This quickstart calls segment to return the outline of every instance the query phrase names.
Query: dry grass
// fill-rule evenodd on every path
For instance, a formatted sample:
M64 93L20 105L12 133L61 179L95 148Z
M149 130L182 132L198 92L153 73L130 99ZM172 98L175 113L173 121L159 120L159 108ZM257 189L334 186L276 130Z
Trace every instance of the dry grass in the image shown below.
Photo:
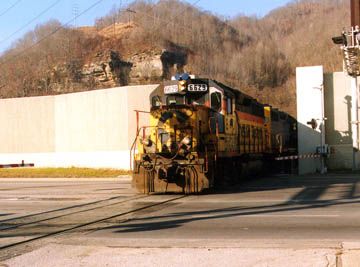
M104 177L102 178L113 177L117 177L121 175L129 175L130 171L114 169L103 169L81 168L76 168L18 168L0 169L0 178L97 178Z
M133 23L116 23L114 24L109 26L99 31L98 33L103 36L109 38L114 38L112 37L120 38L131 33L136 27L137 26Z

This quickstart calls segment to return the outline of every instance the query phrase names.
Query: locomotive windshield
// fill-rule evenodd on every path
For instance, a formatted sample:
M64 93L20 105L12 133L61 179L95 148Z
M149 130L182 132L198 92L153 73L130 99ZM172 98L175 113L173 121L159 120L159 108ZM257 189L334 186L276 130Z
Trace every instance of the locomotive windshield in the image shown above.
M209 85L207 80L199 79L182 79L174 81L164 82L164 84L159 86L154 93L151 98L151 103L152 107L171 106L196 105L205 105L210 102L209 95Z
M206 99L206 94L191 94L190 96L190 94L186 96L187 102L187 104L192 105L205 105Z
M196 94L176 95L168 95L163 97L163 98L159 96L153 96L151 102L152 107L159 107L162 105L166 106L187 105L205 105L207 96L206 92L205 94Z
M185 98L184 96L172 95L171 96L167 96L166 99L166 104L167 106L174 105L184 105L185 103Z

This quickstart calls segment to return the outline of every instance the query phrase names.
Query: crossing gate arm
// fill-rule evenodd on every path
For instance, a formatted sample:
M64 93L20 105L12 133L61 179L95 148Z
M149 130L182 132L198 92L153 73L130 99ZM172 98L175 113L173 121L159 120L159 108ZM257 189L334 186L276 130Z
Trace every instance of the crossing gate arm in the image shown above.
M310 154L298 155L285 156L281 157L276 157L275 160L277 161L288 160L305 159L316 158L320 158L324 155L323 154L313 153Z
M19 164L0 164L0 168L12 168L27 167L33 167L35 166L34 163L24 163L24 161L23 161Z

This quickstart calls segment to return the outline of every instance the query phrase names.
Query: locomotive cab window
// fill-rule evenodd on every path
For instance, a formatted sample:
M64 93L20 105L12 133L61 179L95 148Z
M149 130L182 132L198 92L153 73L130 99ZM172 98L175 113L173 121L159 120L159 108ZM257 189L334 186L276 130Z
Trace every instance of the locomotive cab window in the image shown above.
M227 114L231 114L233 113L232 98L227 98L226 100Z
M160 96L156 96L152 97L152 105L153 107L157 107L161 106L162 102L161 104L161 100Z
M220 111L221 109L221 93L217 92L212 92L210 98L211 96L211 108L216 111Z
M192 105L205 105L206 99L205 101L205 96L207 95L203 94L193 94L195 95L188 96L187 99L187 104Z

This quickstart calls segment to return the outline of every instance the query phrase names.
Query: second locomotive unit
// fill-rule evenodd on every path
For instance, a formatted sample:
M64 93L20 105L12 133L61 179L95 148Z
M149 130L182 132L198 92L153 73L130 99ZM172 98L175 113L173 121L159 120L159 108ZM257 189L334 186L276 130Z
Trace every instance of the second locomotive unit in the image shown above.
M166 81L159 85L150 95L151 107L149 125L139 127L132 151L133 155L133 186L141 193L162 192L170 192L197 193L213 187L217 184L231 183L251 173L262 170L266 161L270 160L275 156L296 153L296 120L287 114L274 109L268 105L261 104L253 98L237 90L228 87L214 80L197 78L185 74L176 76L176 80Z

